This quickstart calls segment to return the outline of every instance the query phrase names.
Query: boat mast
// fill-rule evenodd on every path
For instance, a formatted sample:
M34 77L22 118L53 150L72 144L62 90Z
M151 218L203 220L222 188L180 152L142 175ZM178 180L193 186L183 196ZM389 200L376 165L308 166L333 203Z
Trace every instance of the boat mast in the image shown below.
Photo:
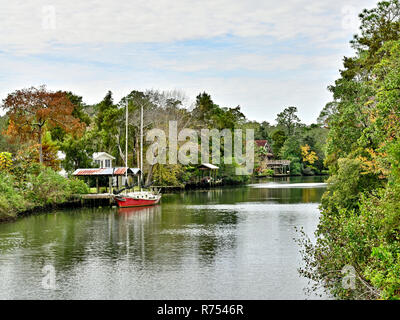
M125 150L125 183L128 184L128 102L126 105L126 124L125 122L126 128L126 133Z
M143 106L141 103L141 113L140 130L140 170L141 192L142 190L143 170Z

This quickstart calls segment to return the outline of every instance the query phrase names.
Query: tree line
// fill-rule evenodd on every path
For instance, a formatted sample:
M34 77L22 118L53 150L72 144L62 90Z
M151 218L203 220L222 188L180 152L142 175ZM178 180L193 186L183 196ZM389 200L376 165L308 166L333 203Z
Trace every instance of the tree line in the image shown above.
M354 53L353 57L345 57L340 76L329 88L333 95L333 101L327 104L321 113L320 119L329 129L326 147L326 164L329 168L330 174L328 189L322 200L322 214L316 235L318 240L315 245L303 238L306 266L301 273L315 281L317 286L321 285L334 296L343 299L400 299L400 4L398 0L380 1L375 8L363 11L359 16L361 23L359 35L355 35L351 43ZM343 285L343 277L354 280L354 286ZM352 274L345 274L345 270L351 270Z
M305 125L298 119L296 107L289 107L279 114L275 125L264 122L249 121L242 112L240 106L231 108L218 106L206 92L197 95L195 103L191 103L184 93L177 91L132 91L118 102L114 101L113 95L110 90L99 103L92 105L85 104L82 97L67 91L52 91L42 86L18 90L9 94L3 101L2 107L7 112L0 120L1 133L0 146L2 151L9 152L19 159L32 160L57 171L62 166L68 173L72 173L75 169L95 167L92 158L94 152L107 152L116 158L115 166L125 166L125 143L128 138L128 165L132 167L140 167L140 109L144 108L143 123L145 133L154 127L168 132L169 121L177 121L179 131L184 128L200 129L255 129L255 139L266 140L271 147L276 159L292 160L291 170L294 175L323 173L324 147L327 129L321 124ZM154 179L158 185L184 185L197 177L200 173L192 166L158 164L153 168L145 163L145 172L151 172L147 177ZM235 169L238 163L228 164L221 163L218 177L229 183L242 183L247 181L249 177L235 175ZM265 149L256 149L256 170L260 165L260 160L264 157ZM125 111L128 107L128 137L125 128ZM65 159L58 159L57 151L62 151L65 155ZM149 144L144 143L144 154Z

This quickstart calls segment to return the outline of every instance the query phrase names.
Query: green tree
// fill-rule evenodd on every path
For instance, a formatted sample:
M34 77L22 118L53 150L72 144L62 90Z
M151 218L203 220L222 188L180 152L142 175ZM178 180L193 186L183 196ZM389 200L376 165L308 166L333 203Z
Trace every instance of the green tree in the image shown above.
M378 2L376 9L364 10L360 16L361 22L360 35L353 37L352 46L355 50L355 56L345 59L341 76L330 89L335 99L322 116L330 129L328 137L326 162L332 174L328 181L329 186L322 200L322 214L318 228L316 246L307 241L305 245L307 269L303 270L306 276L322 284L337 297L344 299L368 298L373 299L400 299L400 258L400 238L398 234L400 227L398 200L400 196L400 47L400 6L397 0ZM350 291L343 288L341 284L343 276L340 272L345 265L350 265L355 268L357 276L356 290Z
M95 147L96 143L94 142L98 137L96 131L92 130L90 131L86 131L82 137L78 139L68 134L61 144L61 149L65 154L65 158L62 162L62 166L66 171L70 173L79 168L89 168L93 167L93 160L92 156L95 151Z
M285 108L283 112L279 113L276 120L279 126L280 126L284 127L288 136L292 136L294 134L296 127L300 125L300 120L296 114L298 110L297 109L296 107L290 106L292 107Z
M275 156L279 157L281 150L284 144L287 139L287 137L284 131L282 130L278 130L274 131L271 137L271 138L273 142L272 149Z
M282 147L280 151L280 157L281 159L290 160L291 162L290 168L291 174L296 175L301 175L301 154L300 141L294 136L290 136L285 142Z

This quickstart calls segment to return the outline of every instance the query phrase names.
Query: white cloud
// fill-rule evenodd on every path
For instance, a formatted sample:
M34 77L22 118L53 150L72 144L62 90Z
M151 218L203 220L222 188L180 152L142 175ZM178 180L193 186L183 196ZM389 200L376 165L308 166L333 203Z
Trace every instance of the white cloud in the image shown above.
M201 91L208 91L217 103L223 106L235 106L240 104L250 119L274 121L275 115L285 106L298 105L301 118L309 123L315 120L323 106L331 98L325 87L333 82L341 65L342 55L350 53L348 41L357 28L357 14L362 8L374 6L375 0L339 0L335 1L289 0L280 2L263 0L236 1L230 0L154 0L122 1L110 0L96 1L58 0L16 1L0 0L0 99L15 89L34 85L47 84L50 89L70 90L82 95L87 103L95 103L102 99L107 90L112 90L117 100L134 89L183 89L193 98Z
M0 16L0 41L7 51L11 49L21 52L39 52L50 49L53 43L72 45L87 43L97 43L167 42L196 39L210 38L229 34L235 36L244 37L271 36L277 39L288 39L301 36L312 38L315 43L325 44L335 39L345 36L354 31L344 29L341 24L348 14L355 15L365 6L372 4L376 1L354 0L321 1L297 0L289 0L282 2L260 0L244 1L220 0L205 1L193 0L151 0L119 1L113 0L93 1L62 0L14 1L2 0L2 9ZM53 7L55 12L54 29L52 29L53 11L47 9ZM342 12L343 8L349 8L354 7L354 12Z

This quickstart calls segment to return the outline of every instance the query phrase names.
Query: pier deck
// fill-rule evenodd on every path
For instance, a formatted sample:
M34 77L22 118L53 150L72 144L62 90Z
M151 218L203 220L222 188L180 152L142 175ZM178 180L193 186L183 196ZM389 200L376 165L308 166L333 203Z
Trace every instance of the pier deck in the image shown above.
M104 193L102 194L86 194L81 196L82 199L87 200L104 199L113 199L113 194L108 193Z

